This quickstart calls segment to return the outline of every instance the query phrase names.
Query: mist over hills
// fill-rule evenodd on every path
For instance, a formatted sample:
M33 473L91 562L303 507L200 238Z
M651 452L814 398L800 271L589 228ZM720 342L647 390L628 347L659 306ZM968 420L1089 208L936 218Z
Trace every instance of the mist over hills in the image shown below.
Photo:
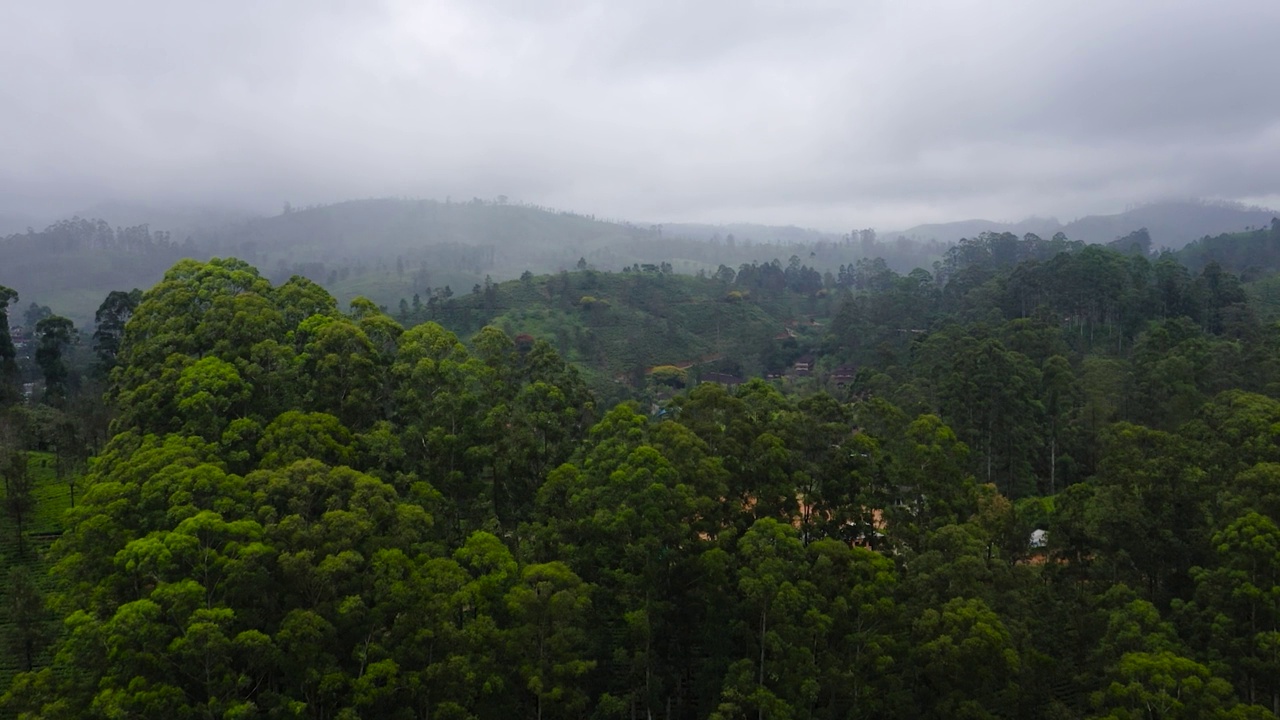
M221 205L146 204L116 201L105 201L91 205L72 213L70 217L93 218L104 218L117 227L130 227L146 225L155 230L168 233L171 237L181 240L213 229L247 221L261 215L251 209Z
M1092 243L1109 242L1141 227L1147 228L1156 247L1179 249L1191 242L1205 237L1267 226L1278 213L1274 210L1228 203L1194 202L1187 201L1158 203L1143 205L1115 215L1088 216L1064 225L1063 231L1068 237Z
M1045 237L1050 237L1065 227L1055 218L1042 218L1032 217L1016 223L998 222L980 219L976 219L942 223L923 224L901 231L891 231L883 234L887 237L905 237L913 239L932 240L947 243L954 243L963 238L973 238L984 232L1011 233L1020 236L1031 233Z
M32 227L40 222L37 218L31 215L22 213L0 213L0 237L24 231L28 227Z
M581 263L596 270L615 272L630 266L663 265L680 274L714 273L722 264L732 268L751 262L788 261L792 256L831 272L869 254L883 256L891 266L903 272L932 263L941 254L941 246L919 243L884 248L855 244L839 234L799 228L739 224L726 226L634 223L522 204L475 199L465 202L373 198L302 209L210 229L192 236L192 245L214 255L234 255L251 261L278 281L298 273L320 282L344 302L360 294L386 306L416 295L426 297L447 287L458 293L485 282L515 279L526 271L538 274L574 269Z
M1155 246L1175 250L1203 237L1267 226L1278 211L1233 203L1189 200L1156 202L1137 206L1119 213L1087 216L1062 224L1055 218L1032 217L1016 223L1006 223L983 220L970 220L946 223L918 225L903 231L884 233L888 237L904 237L922 240L935 240L950 243L985 232L1010 232L1020 236L1030 232L1047 238L1060 231L1069 238L1094 244L1110 242L1140 228L1147 228Z
M713 224L700 223L665 223L659 226L665 235L708 241L727 241L731 235L737 242L801 244L838 241L842 239L842 233L800 227L792 225L780 226L745 223Z
M198 245L216 250L245 252L275 262L300 258L327 261L366 261L372 256L401 256L408 262L426 249L458 245L487 249L492 257L467 268L474 271L520 265L518 272L529 262L540 266L572 261L615 244L625 244L657 235L656 230L615 222L600 221L592 216L523 205L475 200L462 203L384 198L350 201L301 209L287 208L282 214L251 219L205 230L193 238Z
M251 216L247 211L215 207L158 207L113 202L89 207L78 217L27 233L30 218L10 218L28 224L0 239L6 262L0 264L0 283L20 291L23 306L35 301L86 325L100 301L111 290L152 286L175 259L233 256L248 260L278 282L298 273L320 283L343 302L362 295L388 307L415 295L425 298L447 288L461 293L481 283L576 268L580 261L603 272L664 263L678 274L714 273L721 264L735 269L744 263L800 260L823 272L834 272L865 257L879 257L899 273L933 265L951 242L988 231L1051 236L1058 232L1091 243L1108 242L1145 226L1157 246L1177 248L1203 237L1267 226L1274 212L1231 204L1200 202L1153 203L1111 215L1090 216L1064 224L1053 218L1031 218L1015 224L975 220L918 226L902 232L833 231L757 224L635 223L499 200L446 201L384 198L349 201L284 211L272 216Z

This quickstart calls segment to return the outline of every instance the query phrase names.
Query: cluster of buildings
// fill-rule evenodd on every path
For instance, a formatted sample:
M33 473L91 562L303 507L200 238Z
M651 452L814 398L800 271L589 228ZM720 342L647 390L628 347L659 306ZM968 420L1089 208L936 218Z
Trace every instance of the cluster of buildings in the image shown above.
M817 360L814 355L806 354L796 359L785 372L771 372L766 375L766 379L780 379L787 376L796 377L811 377L818 373ZM834 368L826 377L829 382L836 387L842 388L852 383L856 377L858 370L856 366L849 364Z

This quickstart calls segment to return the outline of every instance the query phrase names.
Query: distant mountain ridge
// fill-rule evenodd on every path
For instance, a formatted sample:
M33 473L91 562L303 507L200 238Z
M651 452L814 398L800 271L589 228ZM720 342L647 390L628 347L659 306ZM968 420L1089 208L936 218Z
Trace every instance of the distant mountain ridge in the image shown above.
M983 220L970 220L948 223L920 225L898 232L885 233L890 238L901 236L922 240L935 239L942 242L953 242L985 232L1010 232L1020 235L1030 232L1046 237L1062 231L1069 239L1093 243L1108 243L1140 228L1146 227L1155 245L1175 250L1204 237L1268 226L1272 217L1280 215L1278 211L1229 203L1190 201L1170 201L1140 205L1120 213L1086 216L1061 225L1056 219L1031 218L1017 223L1005 223Z
M1146 205L1113 215L1089 216L1064 225L1052 218L1031 218L1015 224L979 220L919 226L900 233L873 233L852 228L848 234L799 227L756 224L636 223L607 221L594 216L505 201L446 202L382 197L286 210L278 215L254 217L235 209L192 206L160 208L119 204L93 206L85 214L28 234L21 218L10 216L11 234L0 233L0 284L20 291L23 305L36 301L85 325L108 291L151 286L177 257L237 256L254 264L278 282L298 273L321 283L343 303L358 295L392 306L402 298L427 298L444 290L461 293L528 273L555 273L581 267L612 271L666 263L674 273L714 275L722 265L732 270L746 263L803 262L832 275L851 269L860 259L879 257L900 274L929 267L946 252L946 244L987 231L1037 234L1047 238L1061 231L1070 239L1104 244L1145 226L1156 246L1179 248L1198 239L1269 226L1273 211L1227 204L1187 202ZM99 211L106 215L102 221L86 219ZM914 242L897 242L901 234Z
M1032 233L1045 237L1049 237L1065 228L1056 218L1040 218L1032 217L1016 223L1007 223L978 219L918 225L907 230L884 233L884 238L896 238L901 236L918 240L935 240L953 244L963 238L972 238L984 232L993 232L1000 233L1009 232L1019 236Z
M174 239L179 240L213 229L254 219L258 214L249 210L227 206L207 205L154 205L112 201L97 203L76 212L72 215L84 218L100 218L109 219L114 227L129 227L147 225L153 230L169 233Z
M665 223L654 227L660 228L663 235L706 241L718 240L726 241L731 237L737 242L747 242L759 244L779 243L788 245L797 244L812 244L818 242L832 242L842 239L842 234L791 225L780 226L746 223L712 224L698 223Z
M1109 242L1142 227L1147 228L1155 245L1176 250L1201 238L1269 226L1271 219L1279 214L1275 210L1220 203L1169 202L1145 205L1114 215L1088 216L1067 224L1063 230L1070 238L1093 242Z

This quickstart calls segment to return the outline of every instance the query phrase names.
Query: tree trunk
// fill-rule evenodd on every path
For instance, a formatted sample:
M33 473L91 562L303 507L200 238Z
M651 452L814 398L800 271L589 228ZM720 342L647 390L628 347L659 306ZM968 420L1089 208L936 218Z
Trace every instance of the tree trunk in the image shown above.
M986 433L986 480L988 484L992 482L993 465L992 462L992 438L989 426Z
M1051 464L1050 495L1056 494L1056 431L1052 434L1051 441Z

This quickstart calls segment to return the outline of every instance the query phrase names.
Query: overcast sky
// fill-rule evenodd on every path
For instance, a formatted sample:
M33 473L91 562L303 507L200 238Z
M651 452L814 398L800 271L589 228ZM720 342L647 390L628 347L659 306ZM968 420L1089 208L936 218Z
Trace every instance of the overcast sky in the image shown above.
M841 229L982 217L1012 221L1037 212L1064 219L1167 197L1211 197L1280 206L1280 3L1273 0L1034 1L623 1L586 3L563 0L355 1L16 0L0 3L0 212L80 206L103 200L249 205L260 209L383 195L512 199L639 221L756 221Z

